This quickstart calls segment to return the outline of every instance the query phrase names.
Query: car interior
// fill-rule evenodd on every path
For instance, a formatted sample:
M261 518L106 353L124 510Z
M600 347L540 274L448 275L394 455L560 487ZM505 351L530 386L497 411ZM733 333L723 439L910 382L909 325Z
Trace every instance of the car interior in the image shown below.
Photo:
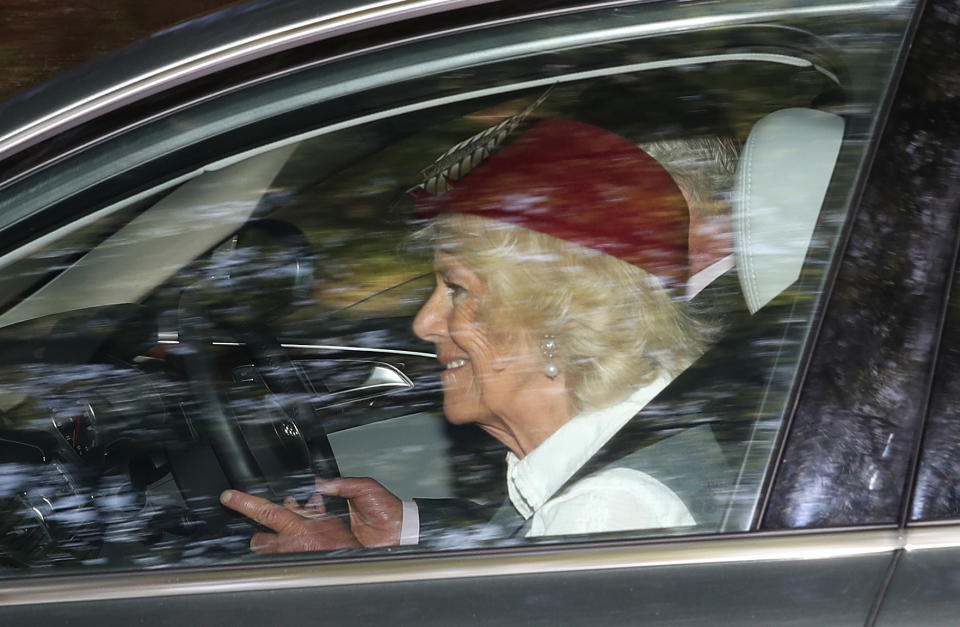
M443 131L425 139L399 121L382 122L368 137L353 127L213 163L187 181L164 186L61 227L0 259L0 284L16 287L0 313L0 369L0 564L5 566L198 564L247 556L252 525L222 509L216 497L230 486L278 500L289 493L301 500L311 494L314 476L372 476L400 497L469 497L493 508L503 497L502 447L474 429L454 428L441 418L439 372L429 346L413 337L409 321L431 284L429 260L395 254L411 221L395 198L402 182L376 170L388 144L392 160L414 163L543 92L538 90L452 106L436 118ZM802 97L791 94L782 107L742 115L735 124L743 144L729 196L734 263L694 297L694 304L717 311L725 330L711 349L639 414L572 480L640 451L643 469L679 494L697 521L695 528L642 531L643 536L744 531L755 521L822 280L834 248L836 226L820 210L843 203L829 193L844 139L845 119L813 103L836 85L819 69L804 68L819 81ZM616 77L556 87L558 105L544 113L574 115L624 87ZM678 71L657 66L629 92ZM385 213L366 215L366 203L386 206ZM630 121L620 131L643 141ZM341 259L345 240L357 249Z

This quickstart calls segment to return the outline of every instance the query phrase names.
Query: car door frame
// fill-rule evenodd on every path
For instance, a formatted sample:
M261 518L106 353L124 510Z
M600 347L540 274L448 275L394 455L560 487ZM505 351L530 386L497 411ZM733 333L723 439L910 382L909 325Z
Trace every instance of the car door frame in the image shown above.
M575 546L521 547L507 550L463 551L432 555L390 554L360 558L309 560L151 572L33 577L0 585L0 614L15 622L42 607L55 620L65 620L79 612L96 611L103 625L146 617L158 624L188 621L215 609L220 611L226 597L245 622L268 614L273 618L301 622L319 607L328 608L316 617L348 619L372 594L387 606L376 611L395 611L400 623L420 618L461 617L470 611L482 621L506 618L513 622L563 615L581 623L593 616L597 597L602 610L615 611L621 618L651 616L652 592L642 594L644 588L663 594L661 581L674 583L683 578L682 567L695 565L733 583L749 580L760 586L764 582L747 577L744 569L756 564L772 565L773 573L766 573L769 602L792 602L824 588L816 576L827 560L849 562L861 578L857 596L846 589L846 598L868 599L873 609L905 544L901 525L883 524L808 530L794 529L701 537L579 543ZM715 608L716 616L736 623L730 603L724 603L729 587L710 595L684 593L694 609ZM831 300L819 327L811 358L816 361L818 351L827 350L830 324L841 324L837 302ZM845 261L836 265L830 286L856 270L856 243L846 245ZM800 396L797 402L798 411L812 413L822 407L816 398ZM560 603L548 610L527 601L539 594ZM848 235L853 243L865 229L852 220ZM754 607L752 617L758 621L771 618ZM860 204L858 218L870 210ZM832 610L841 611L839 596ZM479 595L479 587L495 582ZM817 619L829 616L829 607ZM432 582L417 589L417 582ZM882 141L892 141L886 132Z

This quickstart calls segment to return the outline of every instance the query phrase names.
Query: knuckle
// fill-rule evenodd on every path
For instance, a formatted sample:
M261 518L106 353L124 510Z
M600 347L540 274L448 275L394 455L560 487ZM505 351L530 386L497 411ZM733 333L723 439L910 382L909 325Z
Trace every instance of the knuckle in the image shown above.
M369 492L375 490L379 487L379 483L375 480L371 478L358 478L353 480L355 489L359 491Z
M259 523L269 527L271 527L279 522L281 509L275 505L267 503L261 505L256 509L255 516L255 520Z

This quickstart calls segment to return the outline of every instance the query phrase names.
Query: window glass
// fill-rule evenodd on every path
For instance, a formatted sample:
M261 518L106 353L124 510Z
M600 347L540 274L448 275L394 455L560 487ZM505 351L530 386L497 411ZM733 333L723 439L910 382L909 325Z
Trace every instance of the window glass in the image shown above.
M380 551L398 543L409 551L605 538L700 534L750 530L813 313L898 47L901 22L882 20L888 41L846 51L841 20L789 24L813 29L706 31L520 55L494 65L469 65L363 93L364 109L348 95L320 107L308 97L341 68L277 79L272 103L257 114L246 91L198 108L196 124L161 122L130 132L143 137L181 127L198 143L207 139L203 118L222 106L216 132L241 146L193 175L158 182L155 192L107 207L6 256L0 277L18 289L1 313L0 558L9 567L153 567L247 559L255 525L221 505L222 491L262 525L252 544L263 549ZM89 153L93 171L100 169L129 136ZM338 492L351 498L356 516L349 525ZM240 493L252 493L287 507L273 509ZM277 540L262 528L297 529ZM338 475L376 480L320 482ZM420 45L408 57L420 59L432 49ZM861 68L871 80L844 78Z

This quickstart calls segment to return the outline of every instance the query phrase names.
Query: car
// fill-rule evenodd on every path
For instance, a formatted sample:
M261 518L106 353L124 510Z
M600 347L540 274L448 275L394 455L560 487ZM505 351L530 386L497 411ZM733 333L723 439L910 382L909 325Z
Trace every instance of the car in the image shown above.
M960 433L952 375L960 359L960 300L956 295L960 202L960 83L956 0L728 0L600 1L397 0L379 3L262 0L172 28L0 105L0 619L5 624L295 624L342 621L363 624L954 624L960 605ZM259 556L248 548L255 525L220 506L219 495L228 486L268 496L308 498L316 476L373 476L401 498L469 499L487 513L504 501L504 446L476 427L443 420L441 379L434 348L413 333L410 322L433 287L432 260L414 235L423 222L408 191L451 146L530 110L610 129L658 158L677 181L698 180L710 193L691 199L691 251L699 283L687 296L722 326L713 345L625 427L604 451L627 447L688 506L695 523L661 528L534 537L503 537L451 522L430 543ZM735 153L715 158L718 142Z

